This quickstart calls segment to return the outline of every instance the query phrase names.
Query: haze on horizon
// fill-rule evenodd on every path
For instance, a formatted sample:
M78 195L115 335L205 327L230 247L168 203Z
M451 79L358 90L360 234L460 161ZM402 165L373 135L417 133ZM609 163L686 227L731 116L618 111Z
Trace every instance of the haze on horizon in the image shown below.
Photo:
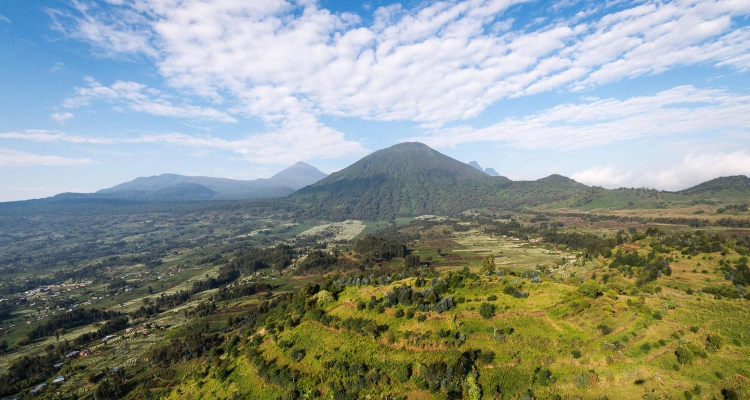
M0 198L0 202L43 197L62 192L91 192L144 176L170 173L244 179L266 178L301 160L329 173L345 167L368 153L405 141L419 141L463 162L474 161L512 179L537 179L557 172L589 185L679 190L719 176L750 173L750 1L607 1L563 0L551 2L504 0L404 2L185 0L45 1L0 3Z

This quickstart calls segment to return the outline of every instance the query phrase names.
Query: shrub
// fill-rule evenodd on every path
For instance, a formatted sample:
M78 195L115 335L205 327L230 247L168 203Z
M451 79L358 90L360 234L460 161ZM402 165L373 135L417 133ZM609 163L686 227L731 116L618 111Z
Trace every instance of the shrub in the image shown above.
M555 378L552 375L551 371L547 368L537 367L534 372L533 377L533 383L538 384L543 386L547 386L550 384L555 382Z
M662 320L663 317L661 312L659 311L654 311L652 315L654 319L658 320Z
M299 362L306 356L306 351L303 349L296 349L292 351L291 356L291 357L294 361Z
M398 309L395 313L395 317L400 318L404 317L405 313L404 313L403 309Z
M739 400L739 396L737 392L733 389L732 389L724 388L726 389L722 389L721 393L724 399L725 400Z
M398 382L403 383L407 382L411 376L411 366L408 364L397 364L394 369L393 376Z
M317 306L322 307L334 301L334 297L332 293L326 290L321 290L317 295Z
M419 322L423 322L426 321L426 315L424 314L419 314L417 317L417 321Z
M489 296L488 296L487 300L490 301L495 301L499 298L495 295L491 295Z
M484 302L480 305L479 312L480 314L483 318L488 319L494 316L496 310L496 306L492 304L485 302Z
M681 345L676 349L675 354L679 363L682 365L689 365L693 363L695 357L693 353L687 346Z
M692 326L689 328L691 332L696 333L699 331L699 327L697 326Z
M697 343L693 342L691 342L687 344L688 349L696 356L700 357L701 358L707 358L708 356L703 346L701 346Z
M577 359L581 358L582 354L579 349L574 349L571 353L571 354L573 357L573 358Z
M478 358L480 362L484 363L485 364L490 364L494 361L495 357L495 353L492 351L487 350L489 351L483 351L480 353Z
M645 352L649 352L650 351L652 347L650 343L646 342L647 343L643 343L640 347L641 350Z
M712 334L708 335L707 340L711 345L717 349L721 349L722 348L724 344L724 340L720 335L716 334Z
M605 335L609 335L607 334L611 333L611 328L604 324L599 324L597 327L597 329L601 330L602 334Z
M601 295L601 289L599 283L593 280L590 280L585 282L578 287L578 292L579 292L586 297L592 298L596 298L597 296Z

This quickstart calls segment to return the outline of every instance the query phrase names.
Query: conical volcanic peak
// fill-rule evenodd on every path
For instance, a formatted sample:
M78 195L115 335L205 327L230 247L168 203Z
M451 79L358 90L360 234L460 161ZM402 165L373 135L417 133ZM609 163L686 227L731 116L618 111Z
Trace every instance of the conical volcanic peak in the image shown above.
M306 206L310 215L318 215L336 219L341 218L379 219L410 215L455 213L491 201L501 186L511 182L506 178L489 176L471 166L440 153L421 143L402 143L373 153L344 169L335 173L311 186L302 189L291 197L292 201Z
M275 186L288 187L296 190L317 182L328 175L314 167L303 162L297 162L297 163L287 168L268 179L269 186Z
M408 142L395 145L385 149L374 152L348 167L331 175L327 178L319 182L315 186L325 185L335 181L379 177L405 182L425 184L429 184L431 179L447 179L451 180L474 179L485 179L486 175L464 163L442 154L421 143Z

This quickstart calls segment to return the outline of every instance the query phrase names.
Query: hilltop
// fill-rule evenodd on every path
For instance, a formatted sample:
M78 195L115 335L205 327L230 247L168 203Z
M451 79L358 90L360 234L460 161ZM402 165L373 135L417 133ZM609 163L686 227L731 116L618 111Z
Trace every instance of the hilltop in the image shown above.
M502 177L491 177L466 164L442 154L421 143L402 143L373 153L346 168L331 175L315 184L302 189L291 196L290 200L305 207L309 213L325 215L335 219L344 218L363 218L368 219L425 214L446 214L459 212L493 196L498 188L511 183L509 179Z
M453 214L477 207L508 207L533 206L562 201L585 191L588 187L561 175L554 175L534 181L514 181L502 176L491 176L477 168L444 155L421 143L403 143L375 152L352 165L290 196L290 201L303 206L308 214L334 219L357 218L376 220L424 214Z

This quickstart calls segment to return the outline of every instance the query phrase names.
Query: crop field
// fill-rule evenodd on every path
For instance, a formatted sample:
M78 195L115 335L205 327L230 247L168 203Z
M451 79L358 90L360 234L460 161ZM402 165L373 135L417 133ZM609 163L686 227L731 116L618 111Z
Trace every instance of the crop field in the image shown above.
M578 398L582 399L621 398L710 399L730 395L746 398L750 392L750 308L743 272L747 262L747 229L711 227L697 229L675 224L653 224L616 220L587 222L585 217L565 215L540 216L537 211L514 214L510 219L485 211L450 217L403 218L390 222L345 222L291 221L277 217L213 216L192 219L193 233L158 252L136 250L137 242L178 238L185 227L165 219L149 233L139 233L144 225L124 223L105 243L126 243L119 254L97 253L74 269L44 266L38 276L68 276L56 282L34 281L34 276L17 269L3 283L27 282L22 292L3 295L17 306L0 321L0 340L8 343L0 358L0 375L6 384L3 395L24 394L41 383L47 383L42 396L61 398L203 399L264 398L486 398L493 399ZM50 384L57 375L66 377L62 385ZM16 370L23 364L27 375Z

